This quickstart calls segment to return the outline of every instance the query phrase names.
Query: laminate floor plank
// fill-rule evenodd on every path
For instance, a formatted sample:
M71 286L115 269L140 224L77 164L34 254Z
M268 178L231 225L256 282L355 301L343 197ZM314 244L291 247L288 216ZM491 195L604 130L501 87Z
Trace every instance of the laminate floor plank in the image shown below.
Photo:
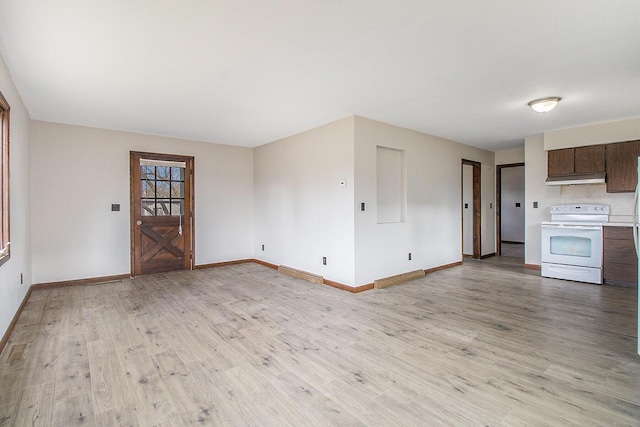
M141 425L141 422L138 418L135 409L131 407L126 407L122 408L116 408L95 414L93 422L96 427L111 427L115 426L122 427L133 427ZM151 425L145 423L143 420L142 425Z
M61 335L57 335L55 330L46 329L42 329L35 333L28 345L28 350L29 354L24 355L26 361L24 369L25 377L25 386L55 382L57 366L59 361Z
M178 411L173 402L171 393L160 377L159 372L148 353L143 349L130 349L118 354L122 366L126 376L126 383L133 398L130 404L135 404L136 416L143 422L154 425L171 420L177 422L181 420Z
M292 373L289 373L273 378L270 382L277 390L287 396L300 414L307 420L308 425L326 426L331 425L360 426L365 425L355 417L346 411L342 411L340 407L337 403L303 380Z
M169 392L171 401L177 410L180 422L186 425L194 425L200 420L207 420L212 423L212 416L215 416L215 411L211 410L210 403L205 401L205 397L194 388L194 384L191 378L193 375L187 367L179 358L175 352L165 352L153 356L152 358L162 382ZM154 425L150 423L145 425Z
M82 335L66 335L62 337L61 346L58 357L58 368L56 372L55 383L55 395L56 401L68 399L75 396L87 394L91 392L91 383L89 361L87 342Z
M109 425L172 426L195 425L255 426L344 425L490 425L495 426L542 425L640 425L640 358L636 353L636 288L598 286L545 278L505 263L467 260L462 266L432 273L401 285L355 294L299 280L253 263L137 277L100 284L33 291L0 357L0 426L45 425Z
M22 384L24 373L22 372L11 372L4 375L0 376L0 426L10 426L12 418L16 416L16 410L21 396Z
M94 410L96 416L104 412L110 411L119 413L127 408L131 402L130 390L125 380L126 374L121 365L118 357L117 348L113 340L98 340L88 342L89 367L91 382L91 391Z
M11 420L11 426L49 426L53 425L54 407L54 389L55 385L52 381L51 383L42 383L23 387L20 392L21 393L14 413Z
M63 399L56 398L54 405L54 412L52 425L59 426L85 426L88 424L93 424L94 417L92 399L90 393L79 394Z

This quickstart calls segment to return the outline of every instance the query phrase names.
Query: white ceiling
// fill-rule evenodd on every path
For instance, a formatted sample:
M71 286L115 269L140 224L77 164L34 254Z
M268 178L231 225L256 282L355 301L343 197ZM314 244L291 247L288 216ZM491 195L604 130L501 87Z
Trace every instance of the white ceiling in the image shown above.
M629 0L208 0L0 0L0 51L33 119L254 147L354 114L493 150L522 146L523 138L551 130L640 116L640 0ZM532 112L525 104L532 99L552 95L564 97L557 109L544 115Z

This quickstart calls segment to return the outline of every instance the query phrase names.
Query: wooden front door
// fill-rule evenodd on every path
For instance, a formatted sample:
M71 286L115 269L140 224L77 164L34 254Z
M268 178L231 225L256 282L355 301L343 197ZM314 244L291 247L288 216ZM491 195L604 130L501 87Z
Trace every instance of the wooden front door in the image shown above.
M132 276L192 268L193 182L193 172L194 162L193 157L135 152L131 152L130 158L131 178L131 250Z

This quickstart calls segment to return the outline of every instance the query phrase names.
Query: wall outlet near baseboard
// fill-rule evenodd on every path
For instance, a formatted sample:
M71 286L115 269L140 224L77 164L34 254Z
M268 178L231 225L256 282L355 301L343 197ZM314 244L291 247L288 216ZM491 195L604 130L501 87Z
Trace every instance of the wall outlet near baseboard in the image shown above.
M327 265L327 259L326 257L322 257L322 263L323 265Z
M265 249L265 245L263 243L261 247L262 251L266 250Z
M412 259L412 254L410 253L408 253L408 260L411 261Z
M20 276L20 285L23 285L24 284L23 277L23 273L21 273Z

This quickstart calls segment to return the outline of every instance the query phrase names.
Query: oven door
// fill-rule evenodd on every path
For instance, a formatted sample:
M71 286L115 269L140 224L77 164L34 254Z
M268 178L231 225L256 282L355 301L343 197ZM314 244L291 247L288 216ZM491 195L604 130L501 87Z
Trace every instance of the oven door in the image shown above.
M543 223L541 229L542 262L567 265L600 268L602 267L602 225L571 225L559 223Z

